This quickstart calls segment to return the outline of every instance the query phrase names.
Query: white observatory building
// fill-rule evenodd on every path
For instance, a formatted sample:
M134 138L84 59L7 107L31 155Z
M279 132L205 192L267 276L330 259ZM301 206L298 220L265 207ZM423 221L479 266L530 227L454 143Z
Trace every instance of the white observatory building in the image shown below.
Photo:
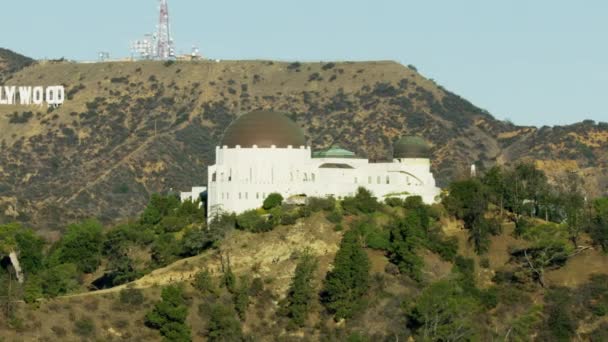
M264 200L271 192L280 193L285 199L294 198L333 196L337 198L354 195L359 187L367 188L381 201L389 197L421 196L425 203L434 203L440 192L430 171L429 146L419 137L405 137L394 143L393 161L377 163L356 156L351 152L337 147L315 152L307 144L303 133L296 123L283 114L266 111L255 111L241 116L229 125L216 151L215 164L208 167L207 209L210 217L219 212L232 212L237 213L261 207ZM193 193L182 193L182 199L198 195L193 188Z

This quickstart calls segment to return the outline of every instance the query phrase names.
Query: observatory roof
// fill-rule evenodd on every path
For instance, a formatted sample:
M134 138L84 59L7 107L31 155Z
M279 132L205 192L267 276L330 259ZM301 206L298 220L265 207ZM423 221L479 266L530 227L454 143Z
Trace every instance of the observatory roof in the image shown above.
M342 148L339 146L335 145L327 149L319 151L313 153L313 158L356 158L356 154L352 152Z
M406 136L401 138L394 144L393 149L393 154L394 158L430 158L430 148L426 141L423 138L415 136Z
M221 145L233 148L238 145L244 148L249 148L256 144L259 147L270 147L273 145L279 148L285 148L291 145L295 148L306 145L305 137L303 132L297 124L285 115L280 113L269 111L255 111L241 115L228 126L221 141Z

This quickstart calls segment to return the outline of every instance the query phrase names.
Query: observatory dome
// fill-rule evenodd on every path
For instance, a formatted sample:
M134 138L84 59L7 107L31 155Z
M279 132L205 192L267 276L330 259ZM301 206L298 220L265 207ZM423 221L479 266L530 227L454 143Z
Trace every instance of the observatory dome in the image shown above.
M401 138L394 144L393 149L393 154L394 158L400 159L405 158L430 158L430 148L426 141L423 138L415 136L406 136Z
M298 125L284 114L270 111L264 111L260 110L241 115L229 125L225 132L221 141L221 146L226 146L233 148L238 145L244 148L250 148L254 145L263 148L267 148L273 145L279 148L285 148L291 145L295 148L306 145L304 133Z

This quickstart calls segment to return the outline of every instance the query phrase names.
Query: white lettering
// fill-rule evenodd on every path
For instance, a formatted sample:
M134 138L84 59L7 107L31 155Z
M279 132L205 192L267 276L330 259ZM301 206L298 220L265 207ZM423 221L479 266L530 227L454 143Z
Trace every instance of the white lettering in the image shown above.
M33 90L33 94L32 98L33 104L38 105L42 105L44 101L44 88L42 87L34 87Z
M16 88L15 86L6 86L4 87L5 91L7 100L9 105L10 105L14 104L15 100Z
M65 91L63 86L51 86L53 87L48 87L46 90L46 100L47 104L51 106L54 105L59 105L63 103L65 95Z
M20 86L19 88L19 92L20 104L23 105L31 105L32 95L32 87L26 87Z

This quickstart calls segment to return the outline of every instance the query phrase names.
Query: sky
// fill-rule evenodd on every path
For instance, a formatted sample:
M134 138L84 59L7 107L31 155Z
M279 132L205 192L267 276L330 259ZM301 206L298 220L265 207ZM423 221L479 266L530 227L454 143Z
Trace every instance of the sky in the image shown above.
M169 0L172 30L178 53L189 53L193 45L197 45L204 56L215 59L268 59L293 61L394 60L406 65L413 64L422 74L501 119L524 125L564 125L588 119L608 122L608 112L604 101L608 94L608 43L608 1L520 0L417 0L258 0L215 0ZM113 59L130 55L130 42L155 31L158 20L158 0L114 0L94 1L72 0L20 0L0 2L0 46L36 58L65 58L79 60L95 60L100 51L108 51Z

